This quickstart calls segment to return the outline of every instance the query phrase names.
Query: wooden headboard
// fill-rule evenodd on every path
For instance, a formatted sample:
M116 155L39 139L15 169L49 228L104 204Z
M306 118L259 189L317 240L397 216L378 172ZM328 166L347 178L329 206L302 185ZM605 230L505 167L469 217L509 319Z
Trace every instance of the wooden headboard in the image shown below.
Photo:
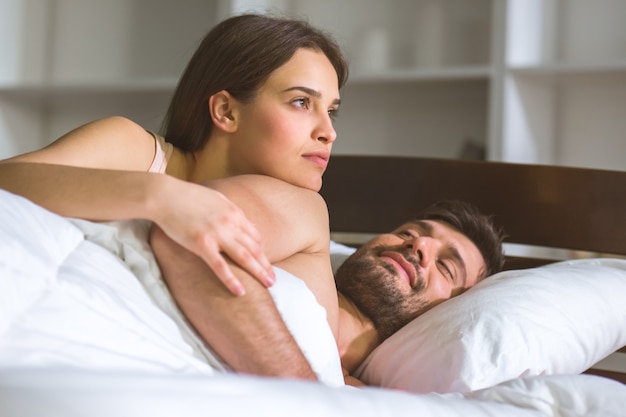
M606 254L620 256L626 255L626 172L553 166L410 157L354 156L333 156L324 177L324 182L321 192L329 207L332 236L359 236L353 234L388 232L413 216L417 210L437 200L454 198L472 202L484 212L493 215L495 223L505 228L507 243L564 249L567 257L580 257L582 250L593 256ZM536 258L516 255L508 257L506 269L541 265L557 259ZM344 243L359 244L358 240Z

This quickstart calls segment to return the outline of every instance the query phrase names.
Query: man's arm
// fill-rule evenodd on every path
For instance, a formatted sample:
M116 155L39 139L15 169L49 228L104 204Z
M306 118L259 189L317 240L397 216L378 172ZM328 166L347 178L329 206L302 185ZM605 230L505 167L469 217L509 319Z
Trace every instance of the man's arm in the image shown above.
M156 226L151 235L151 244L166 282L179 307L199 334L226 363L237 372L252 374L315 380L316 377L309 364L283 322L268 290L257 281L241 271L234 271L247 290L245 295L237 297L232 295L217 278L205 262L173 241Z
M202 260L179 246L157 228L151 235L151 243L165 280L178 305L199 334L235 371L263 375L309 379L317 379L310 366L285 325L267 289L241 269L233 265L233 271L247 289L246 295L239 297L232 296ZM318 194L292 186L273 178L253 176L231 178L209 183L211 187L221 192L238 205L259 229L264 239L265 250L270 261L301 277L328 311L331 328L336 331L336 294L328 254L328 218L325 204Z

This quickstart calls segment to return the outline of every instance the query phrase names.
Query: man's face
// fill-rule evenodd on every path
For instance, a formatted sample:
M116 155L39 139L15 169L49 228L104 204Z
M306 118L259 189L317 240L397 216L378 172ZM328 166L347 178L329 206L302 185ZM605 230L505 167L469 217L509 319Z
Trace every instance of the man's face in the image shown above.
M484 273L485 265L484 260L478 249L470 239L445 223L436 221L427 220L407 223L389 234L382 234L370 240L349 257L339 269L335 277L338 290L355 303L357 307L373 321L383 340L411 320L437 304L459 294L474 285Z

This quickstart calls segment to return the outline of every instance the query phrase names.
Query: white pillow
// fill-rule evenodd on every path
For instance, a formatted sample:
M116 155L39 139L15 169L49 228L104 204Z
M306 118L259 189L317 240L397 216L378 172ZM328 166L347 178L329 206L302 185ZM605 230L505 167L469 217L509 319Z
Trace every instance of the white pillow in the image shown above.
M588 259L563 262L527 270L505 271L488 278L463 294L441 304L414 320L384 342L367 358L355 375L368 384L417 392L466 392L488 387L519 377L544 374L579 373L626 344L626 260L614 259Z
M331 266L334 274L342 263L344 262L344 260L357 250L353 247L347 246L337 242L331 240L330 244L330 248Z

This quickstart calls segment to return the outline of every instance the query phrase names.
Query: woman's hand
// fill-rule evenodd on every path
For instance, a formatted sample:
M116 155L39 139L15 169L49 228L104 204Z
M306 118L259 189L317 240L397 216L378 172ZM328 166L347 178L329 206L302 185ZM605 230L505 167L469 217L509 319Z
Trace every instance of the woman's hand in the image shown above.
M175 184L171 188L171 194L166 191L159 194L159 201L154 220L170 238L205 261L227 288L235 295L243 295L246 291L240 281L236 278L226 260L226 256L266 286L271 286L275 281L275 276L271 265L264 253L260 235L255 225L250 222L239 208L222 194L207 187L174 179Z

